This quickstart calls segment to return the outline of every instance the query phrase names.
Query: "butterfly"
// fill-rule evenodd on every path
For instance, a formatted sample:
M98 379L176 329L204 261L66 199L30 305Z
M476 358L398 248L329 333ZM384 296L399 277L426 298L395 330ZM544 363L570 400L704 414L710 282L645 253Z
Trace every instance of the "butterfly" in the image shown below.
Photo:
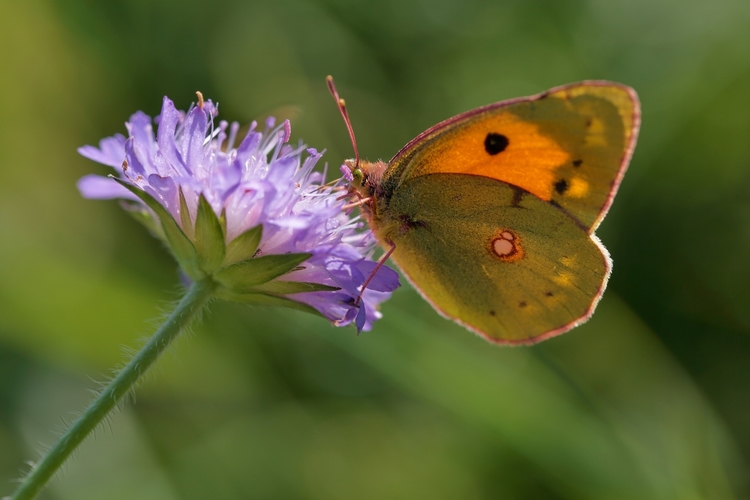
M604 81L585 81L557 87L533 96L507 100L465 112L435 125L406 144L388 163L361 161L346 107L329 75L327 82L347 125L355 151L355 159L346 160L341 169L350 184L349 189L379 243L387 250L381 263L390 257L420 294L441 314L496 344L532 344L565 332L590 318L605 289L611 270L611 258L594 232L609 209L632 156L640 125L640 105L636 92L626 85Z

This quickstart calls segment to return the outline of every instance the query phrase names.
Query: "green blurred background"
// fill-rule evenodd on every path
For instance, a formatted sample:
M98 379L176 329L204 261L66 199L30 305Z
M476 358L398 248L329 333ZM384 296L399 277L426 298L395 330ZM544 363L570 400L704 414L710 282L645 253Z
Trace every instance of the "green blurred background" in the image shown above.
M593 319L573 332L531 348L496 348L440 317L407 286L396 292L373 331L359 336L302 313L216 304L200 326L162 359L129 405L89 439L41 498L50 499L206 499L285 498L318 499L727 499L748 498L750 438L750 3L746 0L387 0L243 1L142 0L0 0L0 496L10 493L24 461L32 460L89 401L90 392L148 333L178 293L176 266L165 250L113 202L82 200L74 186L79 176L108 170L77 155L76 148L124 130L123 123L138 108L155 116L165 93L185 110L198 90L221 104L222 118L245 122L271 114L292 118L293 135L322 150L333 167L352 154L348 137L323 79L333 73L348 104L364 157L388 159L414 135L440 120L473 107L583 79L610 79L632 85L642 97L643 123L639 145L614 206L598 232L616 263L610 286Z

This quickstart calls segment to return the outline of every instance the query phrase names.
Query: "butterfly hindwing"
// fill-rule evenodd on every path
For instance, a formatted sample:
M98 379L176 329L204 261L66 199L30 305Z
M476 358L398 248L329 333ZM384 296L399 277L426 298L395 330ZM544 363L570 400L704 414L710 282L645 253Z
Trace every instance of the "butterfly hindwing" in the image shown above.
M609 261L601 246L591 238L585 229L562 211L532 194L503 182L481 176L458 174L429 174L408 179L391 198L385 218L398 218L408 229L392 240L397 247L392 257L416 287L437 310L493 341L501 343L531 343L565 331L588 318L600 296L609 273Z

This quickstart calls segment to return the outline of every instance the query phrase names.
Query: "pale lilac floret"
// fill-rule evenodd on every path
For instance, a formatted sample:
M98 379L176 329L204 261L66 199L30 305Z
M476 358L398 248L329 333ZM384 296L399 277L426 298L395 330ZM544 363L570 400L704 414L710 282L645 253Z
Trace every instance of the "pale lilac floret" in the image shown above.
M255 121L241 143L235 144L240 126L222 121L215 125L216 106L209 100L184 113L176 109L172 101L165 96L155 135L151 118L139 111L126 124L129 137L118 135L101 140L99 147L85 146L78 150L83 156L114 168L121 179L147 192L166 208L181 227L179 194L181 189L194 223L199 197L203 195L218 215L224 214L226 219L226 243L258 224L263 225L263 234L257 255L307 252L312 254L302 268L283 275L277 280L316 283L340 288L335 291L323 291L291 294L288 298L311 306L337 325L356 323L358 330L370 330L373 321L380 317L377 307L399 285L397 273L384 265L380 268L358 301L363 283L375 271L377 264L370 259L376 243L370 231L362 230L360 221L347 215L342 208L346 203L337 184L325 186L324 174L312 171L323 153L300 144L294 147L288 143L291 132L289 121L275 127L274 118L267 119L265 132L257 131ZM78 186L84 197L99 199L124 198L141 203L138 198L111 178L89 174L79 181Z
M354 180L354 178L352 173L352 169L346 165L341 165L340 170L344 179L351 184Z

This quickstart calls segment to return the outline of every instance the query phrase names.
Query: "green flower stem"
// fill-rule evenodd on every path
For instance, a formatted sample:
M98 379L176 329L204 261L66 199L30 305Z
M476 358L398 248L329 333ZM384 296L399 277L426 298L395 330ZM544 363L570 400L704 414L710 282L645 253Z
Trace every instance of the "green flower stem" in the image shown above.
M139 379L159 357L170 344L180 333L199 313L211 298L216 285L209 278L194 283L167 319L148 342L97 397L26 477L10 499L15 500L24 500L34 498L61 466L74 449L94 430L128 392L132 390Z

